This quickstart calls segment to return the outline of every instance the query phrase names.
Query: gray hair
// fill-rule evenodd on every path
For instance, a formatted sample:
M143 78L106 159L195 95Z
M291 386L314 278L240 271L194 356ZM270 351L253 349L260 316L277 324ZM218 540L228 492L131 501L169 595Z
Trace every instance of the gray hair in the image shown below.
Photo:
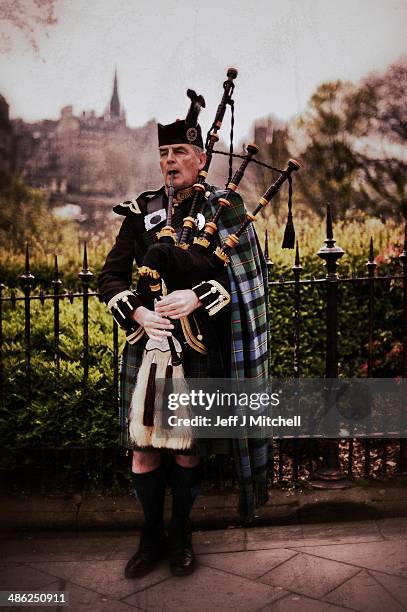
M202 153L206 152L202 148L196 145L191 145L194 151L196 156L199 157Z

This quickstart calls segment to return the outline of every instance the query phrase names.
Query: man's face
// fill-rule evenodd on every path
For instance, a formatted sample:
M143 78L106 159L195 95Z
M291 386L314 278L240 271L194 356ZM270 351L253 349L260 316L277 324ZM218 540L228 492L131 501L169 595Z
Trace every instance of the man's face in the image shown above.
M186 188L194 184L196 181L198 173L204 166L205 162L205 153L203 152L197 155L192 145L186 144L177 144L173 145L167 145L159 147L160 159L160 165L166 186L169 186L169 173L173 172L173 185L176 190Z

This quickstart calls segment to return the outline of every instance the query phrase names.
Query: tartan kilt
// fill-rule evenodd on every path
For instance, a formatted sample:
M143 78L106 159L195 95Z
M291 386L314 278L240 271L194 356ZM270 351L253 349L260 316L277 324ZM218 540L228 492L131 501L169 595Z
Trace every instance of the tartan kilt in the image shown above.
M120 446L130 450L139 448L129 439L128 424L127 420L139 368L141 363L146 341L144 336L140 341L134 344L130 344L126 342L120 361L119 408L119 422L120 426L119 441ZM184 370L186 378L202 378L207 377L207 359L206 355L200 354L187 345L183 347L184 359ZM191 454L192 450L180 451L172 451L169 449L158 449L161 451L169 450L178 454ZM148 450L153 450L150 446Z

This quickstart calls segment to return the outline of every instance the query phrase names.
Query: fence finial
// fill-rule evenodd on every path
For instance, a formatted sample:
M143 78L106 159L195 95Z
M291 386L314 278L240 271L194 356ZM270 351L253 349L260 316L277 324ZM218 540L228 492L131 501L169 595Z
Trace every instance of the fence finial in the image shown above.
M264 252L264 256L266 263L267 269L270 273L270 270L273 265L273 263L270 257L269 252L268 234L268 230L266 228L265 233L265 237Z
M298 239L296 242L295 265L297 268L300 264L299 249Z
M399 255L399 259L405 271L406 274L407 270L407 222L405 226L404 244L402 253Z
M265 239L264 252L264 256L266 260L269 258L269 253L268 236L268 231L266 228L265 233Z
M26 245L25 254L25 274L30 274L30 268L29 249L29 245L27 241Z
M320 258L324 260L327 271L326 277L332 280L337 279L337 268L339 264L337 262L344 254L344 250L335 244L336 242L333 236L333 231L331 209L330 204L327 204L327 217L326 222L327 236L325 240L325 246L320 249L317 254Z
M369 276L374 276L375 270L377 266L376 262L374 260L373 238L374 237L371 237L370 240L369 255L369 259L367 263L366 264L367 267L369 272Z
M84 244L83 265L82 271L78 273L80 278L83 283L88 283L91 277L93 277L93 273L89 270L88 265L87 248L87 244L85 240Z
M24 273L20 275L20 278L24 286L24 287L29 288L33 284L35 277L31 274L30 267L29 245L27 241L25 251L25 268Z
M54 286L62 284L62 282L59 278L58 259L58 258L57 254L54 254L54 276L52 281L52 285Z
M303 269L300 261L299 246L298 240L297 239L296 243L295 262L293 267L292 268L296 280L299 280L302 270Z
M326 228L327 235L327 239L332 240L333 238L332 214L331 210L331 206L328 202L327 207Z
M84 248L83 263L83 271L88 271L88 266L87 249L87 243L85 240L84 244Z

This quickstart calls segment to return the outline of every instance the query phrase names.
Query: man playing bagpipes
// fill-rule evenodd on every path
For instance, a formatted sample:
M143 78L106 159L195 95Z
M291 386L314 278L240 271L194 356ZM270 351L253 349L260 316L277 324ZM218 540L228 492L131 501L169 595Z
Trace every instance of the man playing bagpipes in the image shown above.
M141 267L145 253L166 221L167 187L141 194L136 201L126 202L114 208L115 212L126 216L113 248L108 255L99 280L100 292L119 324L130 332L122 359L121 378L121 404L122 444L130 449L136 446L129 438L127 418L144 347L148 338L158 341L171 335L174 326L172 322L203 308L198 290L187 289L173 291L159 301L153 310L144 305L142 296L130 291L133 261ZM125 576L138 578L152 570L168 547L163 521L164 496L168 478L173 498L173 511L169 542L172 548L170 552L171 568L175 575L186 575L192 572L195 566L188 519L201 479L200 461L196 448L175 451L170 470L154 447L146 447L133 450L132 474L135 490L143 508L145 520L139 549L126 566ZM191 126L183 120L166 126L158 125L160 164L166 186L168 184L169 172L173 173L174 196L172 225L179 232L191 205L192 187L205 163L200 125ZM211 304L221 297L212 335L220 341L221 349L218 364L210 364L214 374L217 366L221 367L220 375L226 374L229 368L228 348L230 344L230 316L227 270L208 288L216 287L216 293L210 292ZM187 344L183 347L185 376L197 378L208 375L207 358L202 349L198 352ZM198 348L203 344L200 339L203 334L197 333L195 338ZM202 286L201 294L207 293ZM208 313L215 308L213 304Z
M144 512L145 524L141 534L139 549L126 565L125 574L128 578L141 577L151 571L169 548L170 566L174 575L188 575L195 570L195 559L192 548L189 515L201 481L200 444L187 432L181 437L171 436L171 431L160 428L157 407L156 379L213 377L237 379L267 377L268 350L265 283L266 273L264 261L253 226L244 224L247 215L241 198L234 191L236 185L225 192L210 186L206 181L207 171L226 106L230 101L237 70L229 69L224 93L204 149L201 128L197 121L200 108L205 106L204 99L188 89L191 105L185 120L158 126L160 164L165 186L114 207L115 212L125 217L114 246L108 255L99 280L100 292L117 322L126 330L127 342L122 356L120 392L121 445L133 450L132 474L135 490ZM267 441L259 439L225 440L233 455L240 485L239 512L246 521L251 519L255 507L267 501ZM206 257L199 259L192 246L188 251L185 247L197 236L202 236L205 225L213 235L211 249L226 241L237 231L239 238L231 253L219 253L223 259L220 266L205 266ZM170 255L166 295L162 295L160 273L145 264L162 248ZM167 539L163 518L164 499L167 482L172 490L172 516ZM137 291L130 290L134 260L141 274ZM221 217L215 215L226 193L227 201ZM213 218L217 219L216 236L210 226ZM254 145L243 167L255 152ZM200 201L199 213L195 205Z

